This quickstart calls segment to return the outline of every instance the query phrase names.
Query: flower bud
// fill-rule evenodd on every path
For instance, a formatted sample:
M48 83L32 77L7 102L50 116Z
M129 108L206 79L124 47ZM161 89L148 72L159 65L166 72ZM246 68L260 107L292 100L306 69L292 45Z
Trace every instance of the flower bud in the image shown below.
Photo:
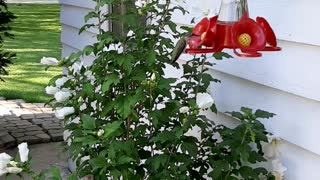
M185 106L183 108L182 106L179 110L180 113L185 113L189 112L190 108L189 110L189 107Z
M101 129L97 132L97 136L99 137L103 135L104 134L104 130L102 129Z

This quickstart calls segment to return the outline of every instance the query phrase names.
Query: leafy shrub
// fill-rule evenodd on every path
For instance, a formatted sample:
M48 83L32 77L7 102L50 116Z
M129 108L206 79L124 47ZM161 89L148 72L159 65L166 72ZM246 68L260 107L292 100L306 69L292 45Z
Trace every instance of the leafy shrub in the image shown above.
M11 30L10 23L16 18L13 14L13 13L9 11L5 1L4 0L0 0L0 75L6 75L8 74L6 70L5 69L11 62L14 59L15 55L14 53L8 52L4 50L3 45L4 40L6 37L9 38L13 38L13 36L9 31ZM3 80L0 76L0 80L2 80L3 82Z

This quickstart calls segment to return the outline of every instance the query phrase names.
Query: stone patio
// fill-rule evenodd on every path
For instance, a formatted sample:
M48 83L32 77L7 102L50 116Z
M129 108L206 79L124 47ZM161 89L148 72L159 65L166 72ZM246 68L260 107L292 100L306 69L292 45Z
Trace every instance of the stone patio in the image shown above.
M62 122L55 117L54 113L50 107L45 107L45 105L40 103L33 103L35 104L26 103L22 100L5 100L1 97L0 104L0 150L13 147L22 142L27 142L28 144L32 144L52 142L63 141L63 133Z

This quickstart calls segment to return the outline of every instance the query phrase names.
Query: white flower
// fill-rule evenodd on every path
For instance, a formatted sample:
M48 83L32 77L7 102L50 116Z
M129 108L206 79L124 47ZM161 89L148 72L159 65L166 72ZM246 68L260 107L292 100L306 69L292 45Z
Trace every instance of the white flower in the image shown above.
M66 107L59 109L55 110L55 114L58 119L64 119L65 117L66 116L74 113L75 111L73 107Z
M200 20L205 17L210 18L215 16L218 14L220 6L220 1L216 0L212 0L210 1L204 1L200 3L196 3L196 4L189 3L190 6L186 8L190 13L192 17L196 17L196 19L200 19Z
M145 6L147 3L145 0L136 0L135 5L135 6L140 8Z
M6 174L7 172L8 174L7 169L0 169L0 176L2 176Z
M28 161L28 157L29 151L27 143L22 143L18 145L19 153L21 162L25 162Z
M94 101L90 103L92 104L90 104L93 109L96 110L97 108L97 100Z
M93 71L86 71L84 74L87 78L89 80L92 82L94 82L96 79L92 72Z
M14 167L17 167L18 163L19 162L14 161L10 161L9 164Z
M45 90L48 95L52 95L56 94L59 90L57 87L51 86L47 86L45 89Z
M63 102L69 99L72 95L70 92L71 91L58 91L54 96L57 102Z
M56 87L60 88L62 86L67 82L70 78L64 76L60 78L55 81Z
M14 167L10 167L6 168L6 171L9 173L18 174L16 173L21 173L22 172L22 168Z
M99 93L101 91L102 87L101 83L100 85L95 88L95 93Z
M269 134L266 135L268 139L269 144L270 143L272 143L274 141L279 141L282 139L280 137L275 135Z
M213 105L214 101L210 94L206 93L197 93L196 98L196 103L200 109L204 109L209 108Z
M153 81L155 81L156 80L156 76L154 72L151 76L150 80Z
M46 65L50 65L48 66L52 65L55 66L59 64L59 62L56 58L50 57L43 57L40 61L41 64Z
M179 110L180 113L185 113L189 112L190 108L189 110L189 107L185 106L183 108L182 106Z
M104 130L102 129L101 129L97 132L97 136L99 137L103 135L104 134Z
M69 68L71 72L72 70L73 72L73 74L79 74L82 67L83 67L83 63L81 62L76 62Z
M86 103L84 103L80 106L79 110L80 108L80 111L82 111L86 109L87 107Z
M1 153L0 156L0 170L1 170L5 169L10 162L10 160L13 158L11 156L5 153Z
M272 160L273 171L271 172L273 172L279 176L280 177L284 177L285 173L286 170L287 172L287 168L281 163L280 159L274 159L276 160Z

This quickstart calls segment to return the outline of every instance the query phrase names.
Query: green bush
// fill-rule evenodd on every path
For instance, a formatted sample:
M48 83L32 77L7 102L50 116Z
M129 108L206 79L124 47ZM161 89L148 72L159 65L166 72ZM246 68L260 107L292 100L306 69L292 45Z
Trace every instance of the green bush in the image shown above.
M13 38L13 36L10 32L11 29L10 24L16 17L13 14L13 13L8 10L5 0L0 0L0 75L6 75L8 74L5 68L6 67L10 64L15 56L15 54L10 52L5 51L3 48L4 39L7 38ZM3 81L3 80L0 76L0 80Z

